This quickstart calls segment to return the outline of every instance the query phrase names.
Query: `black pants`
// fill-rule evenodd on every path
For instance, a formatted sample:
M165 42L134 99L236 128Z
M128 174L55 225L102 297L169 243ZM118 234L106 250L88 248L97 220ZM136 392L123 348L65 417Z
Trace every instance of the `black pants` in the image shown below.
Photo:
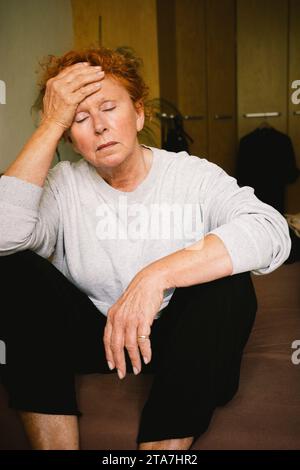
M147 366L142 361L142 373L153 373L154 377L151 389L141 415L136 443L191 436L196 438L207 429L215 408L231 400L238 388L242 353L254 322L257 305L256 297L250 274L247 272L202 284L176 289L167 307L163 309L161 317L153 322L151 330L152 360ZM107 365L103 340L106 317L94 305L89 298L48 261L30 250L26 250L12 255L0 257L0 275L2 280L0 326L0 339L6 343L6 365L0 365L1 379L8 393L10 407L19 410L53 414L70 414L81 415L77 405L75 389L75 374L94 373L116 373L116 370L110 371ZM127 373L133 373L128 353L125 348Z

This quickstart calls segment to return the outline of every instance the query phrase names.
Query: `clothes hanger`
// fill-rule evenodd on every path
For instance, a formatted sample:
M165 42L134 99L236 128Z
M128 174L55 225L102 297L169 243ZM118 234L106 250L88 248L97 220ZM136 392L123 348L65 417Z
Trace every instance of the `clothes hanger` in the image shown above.
M268 123L269 122L265 120L263 121L262 121L258 127L258 129L262 130L263 129L270 129L273 127Z

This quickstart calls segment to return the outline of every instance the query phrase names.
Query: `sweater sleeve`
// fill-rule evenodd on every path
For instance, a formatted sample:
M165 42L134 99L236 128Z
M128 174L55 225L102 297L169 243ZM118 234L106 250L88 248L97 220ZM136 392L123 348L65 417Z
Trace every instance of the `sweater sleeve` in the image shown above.
M55 196L47 178L43 188L15 177L3 175L0 179L0 256L4 256L28 249L34 251L47 259L52 253L56 244L59 222L59 209Z
M230 176L221 168L215 164L211 163L206 181L204 193L204 209L208 226L208 232L217 235L223 242L231 258L233 266L233 274L249 271L257 275L270 273L282 265L289 255L291 248L291 240L289 234L288 225L284 217L273 207L261 201L255 196L253 188L248 186L239 187L236 179Z

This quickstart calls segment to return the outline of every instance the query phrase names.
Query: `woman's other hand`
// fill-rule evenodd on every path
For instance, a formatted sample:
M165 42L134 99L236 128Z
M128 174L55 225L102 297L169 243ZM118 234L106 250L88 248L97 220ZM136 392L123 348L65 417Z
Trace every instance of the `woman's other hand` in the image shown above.
M101 81L104 77L104 73L101 69L101 66L93 66L86 62L74 64L68 67L54 77L47 81L45 95L43 99L43 103L42 122L54 122L65 130L71 127L78 104L88 96L98 91L101 87Z
M125 353L124 348L126 346L133 368L135 375L141 371L141 362L139 350L146 363L150 362L152 354L151 351L151 343L149 338L152 324L159 310L163 300L163 291L159 276L149 273L146 269L140 271L133 279L117 302L108 310L107 321L104 332L104 343L107 361L111 363L112 368L116 367L120 378L125 377L126 371ZM139 335L146 335L148 338L138 338Z

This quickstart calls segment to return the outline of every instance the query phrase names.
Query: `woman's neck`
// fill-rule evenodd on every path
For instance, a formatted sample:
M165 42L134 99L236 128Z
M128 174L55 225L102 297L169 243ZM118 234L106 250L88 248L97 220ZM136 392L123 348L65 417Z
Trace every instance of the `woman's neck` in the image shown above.
M153 154L151 150L145 147L139 146L139 152L131 159L123 163L121 169L120 167L111 169L110 174L101 174L101 177L112 187L121 191L133 191L146 177L152 165Z

